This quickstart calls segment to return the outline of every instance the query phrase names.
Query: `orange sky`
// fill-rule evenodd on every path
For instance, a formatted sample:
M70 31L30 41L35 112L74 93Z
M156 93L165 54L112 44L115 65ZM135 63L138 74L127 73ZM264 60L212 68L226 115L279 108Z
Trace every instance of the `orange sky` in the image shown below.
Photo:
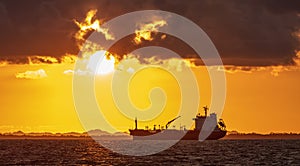
M65 132L70 131L84 131L75 111L72 96L72 75L62 73L65 71L74 68L73 64L63 63L61 64L10 65L2 65L0 74L1 98L0 103L1 107L0 126L0 132L7 132L21 130L26 132L35 131ZM225 107L222 117L225 121L229 130L237 130L241 132L257 132L261 133L278 132L300 132L300 127L298 124L300 89L300 70L286 71L280 72L278 76L272 75L270 70L254 71L252 73L240 72L226 74L227 80L227 94ZM209 105L210 100L208 96L210 92L208 78L205 78L205 69L202 67L194 67L193 70L198 77L201 98L200 105ZM157 85L164 89L171 103L175 103L180 99L180 95L176 94L176 85L167 80L160 79L167 76L160 75L158 71L151 71L156 77L152 80L158 80ZM149 83L149 79L140 78L138 84L133 85L145 91L132 98L138 107L146 107L149 100L145 97L138 97L149 93L149 88L144 89L145 84ZM47 76L35 79L23 78L16 78L17 73L28 71L35 71L43 68ZM108 117L118 129L124 131L128 128L133 128L133 120L122 121L118 118L116 118ZM175 116L168 113L148 124L163 124ZM107 81L112 76L106 75L100 75L97 80ZM117 113L112 114L108 111L106 114L114 117L118 117ZM113 105L105 103L110 109ZM98 93L100 100L103 93ZM97 91L101 90L101 86L96 88ZM185 121L177 121L183 125ZM169 111L174 109L177 105L173 106ZM141 127L147 124L143 123Z
M229 131L268 133L273 132L293 132L300 133L298 122L300 90L300 52L292 59L295 63L287 63L283 66L228 66L223 67L213 66L205 67L196 65L187 60L171 59L152 58L142 59L135 55L125 55L122 60L112 57L101 62L98 69L93 69L93 67L105 53L101 45L90 41L83 45L89 33L95 31L104 36L105 40L115 40L114 35L106 28L101 27L101 21L95 18L97 10L90 10L82 21L73 20L79 29L74 35L77 46L82 50L82 58L79 58L79 68L74 68L74 56L69 55L59 58L44 56L28 56L28 64L12 62L0 61L0 84L1 90L0 99L0 132L10 132L20 130L27 132L82 132L96 128L106 130L105 126L95 126L100 120L88 112L96 107L88 105L84 107L87 113L85 116L89 121L87 126L80 121L83 117L78 117L74 104L73 75L80 75L84 77L90 74L78 69L83 66L91 72L95 72L95 96L99 107L106 120L118 131L127 131L134 126L134 114L130 118L123 115L120 111L138 110L140 120L139 127L144 128L147 124L150 128L155 124L165 125L168 121L179 115L183 116L172 124L178 127L186 124L189 129L193 117L199 112L203 114L202 107L206 105L212 107L211 103L212 89L219 89L221 85L212 86L208 71L220 72L225 71L227 80L226 89L227 93L224 110L210 110L210 112L224 112L217 118L223 118ZM165 20L154 20L153 22L139 25L135 32L134 47L145 41L151 42L157 34L159 28L169 25ZM140 62L145 61L152 65L157 64L157 60L161 62L164 68L143 68L148 66ZM116 104L112 94L115 90L120 93L123 88L128 89L119 94L119 105ZM194 114L190 117L183 115L179 108L186 104L185 111ZM188 99L180 91L186 87ZM163 41L168 37L164 34L157 39ZM87 88L83 87L78 95L84 94ZM147 120L147 113L154 117ZM116 86L111 88L113 80ZM113 79L116 74L119 80ZM180 82L178 77L185 81ZM183 103L184 98L187 102Z

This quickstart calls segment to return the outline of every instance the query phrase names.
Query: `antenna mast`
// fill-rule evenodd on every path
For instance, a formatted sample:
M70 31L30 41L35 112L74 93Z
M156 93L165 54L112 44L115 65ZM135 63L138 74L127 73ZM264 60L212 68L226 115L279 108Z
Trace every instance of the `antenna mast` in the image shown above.
M135 130L137 130L137 116L135 119Z
M207 116L207 112L209 108L206 106L204 107L202 108L204 108L205 116L206 118Z

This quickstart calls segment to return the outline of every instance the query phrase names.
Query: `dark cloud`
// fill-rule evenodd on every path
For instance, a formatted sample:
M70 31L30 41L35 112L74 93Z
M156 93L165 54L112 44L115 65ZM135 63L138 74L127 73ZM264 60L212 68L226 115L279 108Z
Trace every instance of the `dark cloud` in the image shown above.
M137 0L126 1L118 0L25 0L0 0L0 55L2 58L11 56L23 58L28 55L41 55L60 56L66 53L77 54L78 50L72 35L78 30L72 19L82 20L85 16L86 12L91 9L98 9L98 18L102 18L108 20L122 14L138 10L153 9L159 9L176 13L184 16L190 19L196 23L209 35L219 51L221 56L226 64L241 65L266 65L291 64L295 54L295 50L299 50L300 43L295 34L300 28L300 1L258 0L230 0L226 1L212 0L192 0L188 1L176 0L147 0L143 1ZM184 45L179 53L186 57L194 53Z

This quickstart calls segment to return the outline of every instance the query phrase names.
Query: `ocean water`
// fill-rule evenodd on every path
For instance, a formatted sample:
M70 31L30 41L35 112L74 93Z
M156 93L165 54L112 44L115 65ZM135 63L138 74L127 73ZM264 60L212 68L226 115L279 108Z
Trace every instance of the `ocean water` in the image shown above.
M169 149L153 155L138 157L126 156L115 153L108 150L92 140L0 140L0 164L35 165L122 165L233 165L237 164L246 165L300 165L300 140L222 140L198 142L199 141L182 141L173 146Z

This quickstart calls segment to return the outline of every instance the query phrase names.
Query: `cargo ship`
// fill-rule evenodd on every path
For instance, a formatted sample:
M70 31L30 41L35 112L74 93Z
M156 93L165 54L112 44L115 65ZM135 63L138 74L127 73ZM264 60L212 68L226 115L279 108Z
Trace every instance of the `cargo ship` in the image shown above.
M171 120L164 126L159 126L157 129L155 124L153 128L154 129L149 129L146 125L146 129L139 129L138 126L138 122L136 117L135 122L135 129L129 129L130 135L133 136L133 140L216 140L224 137L227 133L226 126L223 120L221 119L220 118L218 122L217 120L217 116L215 113L211 113L208 117L207 115L208 107L206 106L202 108L204 108L204 115L199 114L194 118L193 119L195 122L195 128L191 130L188 130L184 128L180 127L180 130L174 129L169 129L169 125L180 117L180 116L175 118Z

